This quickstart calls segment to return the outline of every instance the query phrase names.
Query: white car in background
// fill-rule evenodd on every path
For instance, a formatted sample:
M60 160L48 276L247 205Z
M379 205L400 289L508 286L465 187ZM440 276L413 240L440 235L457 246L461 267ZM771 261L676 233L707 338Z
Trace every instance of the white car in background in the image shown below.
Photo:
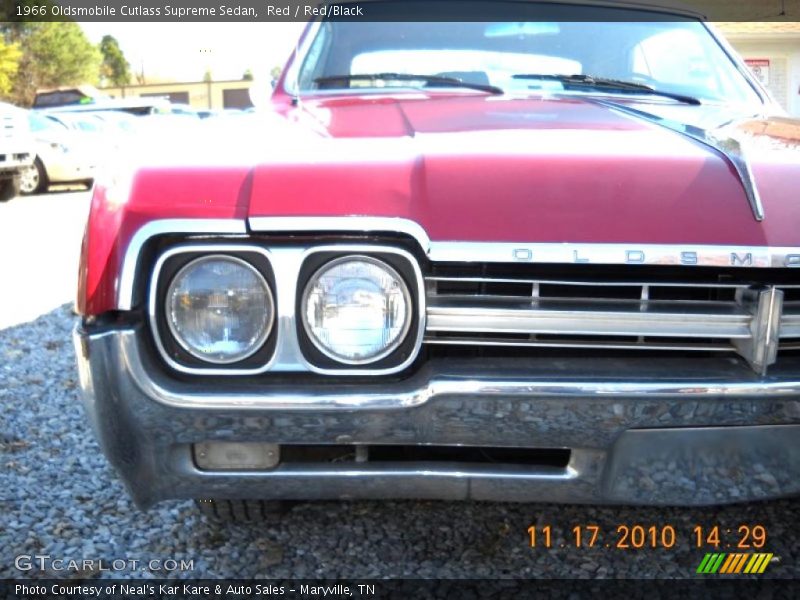
M9 200L17 196L20 190L22 173L30 168L33 160L34 145L25 120L25 111L15 106L5 103L0 103L0 202Z
M73 122L68 118L54 117L40 111L28 111L28 121L34 140L36 156L32 164L21 173L20 190L22 194L32 194L45 192L50 184L59 183L79 183L91 187L100 157L105 145L103 137L99 132L88 131L80 127L78 123Z

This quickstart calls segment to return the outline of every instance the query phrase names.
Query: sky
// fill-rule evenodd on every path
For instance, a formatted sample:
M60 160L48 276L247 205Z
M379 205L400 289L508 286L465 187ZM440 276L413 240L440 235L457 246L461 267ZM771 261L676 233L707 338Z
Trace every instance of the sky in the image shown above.
M283 23L270 22L256 23L115 23L81 22L88 39L97 44L108 33L117 39L134 72L139 73L143 70L147 83L157 79L169 79L185 81L200 81L208 68L215 80L240 79L246 70L250 69L257 79L268 79L268 73L275 66L283 66L306 24L297 22Z

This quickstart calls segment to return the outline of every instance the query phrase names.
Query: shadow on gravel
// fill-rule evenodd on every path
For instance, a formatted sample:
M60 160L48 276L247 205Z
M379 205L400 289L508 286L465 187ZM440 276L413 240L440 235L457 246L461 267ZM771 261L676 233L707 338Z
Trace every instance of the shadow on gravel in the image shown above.
M800 577L797 533L800 527L796 500L697 509L532 505L463 502L333 502L300 504L275 523L246 525L209 522L200 517L192 502L166 502L145 513L137 512L94 440L79 398L70 333L74 318L66 305L30 323L0 331L0 521L0 577L45 577L54 573L49 562L21 572L14 565L19 555L49 555L51 559L104 561L106 566L120 566L118 571L98 571L96 565L57 573L73 578L125 576L218 577L471 577L691 577L708 548L696 549L693 527L720 524L723 538L719 551L735 551L739 524L763 525L769 534L765 550L782 558L767 571L777 577ZM617 549L618 525L674 526L677 540L671 549ZM529 526L551 526L551 547L530 548ZM191 562L192 569L169 571L162 569L166 560ZM587 525L601 527L595 546L588 549ZM584 547L575 548L574 526L584 527Z

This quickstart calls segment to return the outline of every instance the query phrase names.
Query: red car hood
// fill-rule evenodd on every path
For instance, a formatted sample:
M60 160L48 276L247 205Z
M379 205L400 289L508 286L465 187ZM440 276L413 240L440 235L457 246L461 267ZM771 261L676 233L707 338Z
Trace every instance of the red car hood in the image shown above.
M733 134L746 148L763 205L765 220L757 221L735 167L720 151L642 115L586 97L522 98L467 93L342 97L303 101L301 105L256 117L220 122L218 130L192 128L173 137L179 148L166 148L165 137L147 153L149 165L137 170L126 206L126 228L157 218L229 218L299 216L376 216L404 218L418 223L433 241L704 244L800 247L800 199L796 190L800 175L800 122L787 119L740 119L720 130L717 125L734 118L717 107L681 105L671 102L634 105L638 110L661 115L672 122L693 121L723 140Z
M758 144L753 166L767 218L757 223L735 169L720 153L681 134L583 98L535 99L469 95L338 98L305 102L284 115L289 125L278 139L279 153L254 170L249 216L327 216L360 215L403 217L419 223L433 240L533 242L613 242L778 245L800 245L800 204L793 182L800 180L797 142ZM763 135L770 122L749 123L751 137ZM797 125L789 123L788 130L797 135Z

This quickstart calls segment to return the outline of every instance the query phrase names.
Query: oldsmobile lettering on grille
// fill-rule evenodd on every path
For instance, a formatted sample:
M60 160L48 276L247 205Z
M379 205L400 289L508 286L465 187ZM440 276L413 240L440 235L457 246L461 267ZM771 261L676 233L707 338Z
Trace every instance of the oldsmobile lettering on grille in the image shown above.
M676 249L669 247L626 248L615 245L580 245L543 244L524 247L513 247L511 254L514 261L526 262L588 264L631 264L736 267L754 267L793 268L800 267L800 253L768 248L749 249L710 247L702 250L690 249Z

